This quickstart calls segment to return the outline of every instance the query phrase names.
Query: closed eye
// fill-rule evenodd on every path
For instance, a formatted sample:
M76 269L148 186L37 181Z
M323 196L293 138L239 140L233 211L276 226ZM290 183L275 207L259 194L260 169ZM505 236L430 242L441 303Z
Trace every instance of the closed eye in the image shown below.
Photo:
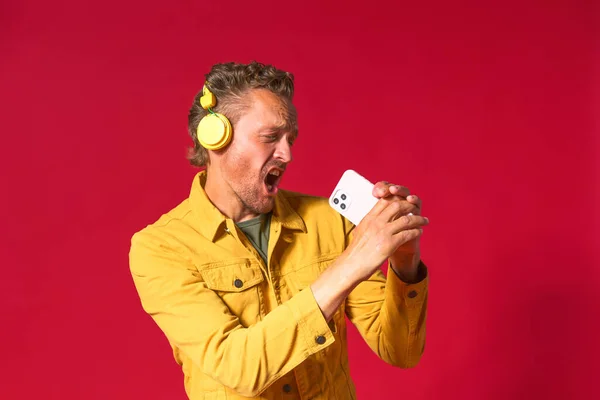
M262 139L263 140L268 143L272 143L276 142L281 139L282 139L282 135L287 137L285 138L290 146L294 146L293 145L296 139L297 135L290 134L286 134L282 132L278 133L270 133L261 135Z

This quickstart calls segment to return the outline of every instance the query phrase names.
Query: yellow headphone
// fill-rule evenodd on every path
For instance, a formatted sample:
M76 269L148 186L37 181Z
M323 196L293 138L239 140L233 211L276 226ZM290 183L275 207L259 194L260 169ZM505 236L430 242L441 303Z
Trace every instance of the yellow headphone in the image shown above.
M205 83L203 90L203 94L200 99L200 105L210 113L201 119L197 129L197 136L200 143L203 147L209 150L216 150L221 149L227 145L231 140L232 136L232 127L230 121L222 114L216 113L211 110L216 104L216 97L208 88Z

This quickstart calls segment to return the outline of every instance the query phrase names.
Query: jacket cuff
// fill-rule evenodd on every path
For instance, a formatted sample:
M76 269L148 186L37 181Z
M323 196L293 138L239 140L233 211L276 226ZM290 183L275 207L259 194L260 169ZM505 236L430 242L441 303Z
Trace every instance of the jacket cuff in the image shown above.
M395 303L399 306L403 304L410 308L416 308L420 307L427 297L428 285L428 272L427 268L421 260L419 267L418 275L420 279L417 283L410 284L401 280L395 272L393 268L389 267L388 269L386 289L389 293L388 294L393 298Z
M317 303L310 287L307 287L287 302L287 305L290 309L297 323L299 331L304 338L308 352L313 354L331 345L335 340L334 336Z

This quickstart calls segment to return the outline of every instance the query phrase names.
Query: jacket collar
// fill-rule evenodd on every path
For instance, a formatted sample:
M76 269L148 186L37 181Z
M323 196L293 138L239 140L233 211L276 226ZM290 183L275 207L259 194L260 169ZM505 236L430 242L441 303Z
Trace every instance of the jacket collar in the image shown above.
M219 234L225 232L221 227L230 219L222 214L218 208L210 201L204 189L206 182L206 171L204 170L195 175L190 192L189 201L191 209L197 223L197 228L201 234L209 240L214 241ZM280 190L276 196L272 221L279 222L284 228L292 230L299 230L306 233L306 226L303 220L290 204L286 196L286 191Z

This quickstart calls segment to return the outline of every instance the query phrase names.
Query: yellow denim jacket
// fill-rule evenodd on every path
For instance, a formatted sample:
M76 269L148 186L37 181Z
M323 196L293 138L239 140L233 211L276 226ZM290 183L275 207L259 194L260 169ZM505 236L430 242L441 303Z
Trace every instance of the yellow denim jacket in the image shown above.
M143 308L154 320L169 340L177 363L182 366L186 391L189 399L240 399L248 397L263 399L356 399L355 390L348 367L345 316L356 326L370 348L385 362L404 368L416 366L424 349L427 294L427 278L414 285L405 284L390 270L387 279L381 271L357 286L340 307L330 322L325 321L309 286L347 247L353 225L331 208L325 199L281 190L277 195L271 223L267 265L241 231L212 204L204 192L205 172L200 172L194 179L189 198L155 222L133 236L130 254L130 268Z

